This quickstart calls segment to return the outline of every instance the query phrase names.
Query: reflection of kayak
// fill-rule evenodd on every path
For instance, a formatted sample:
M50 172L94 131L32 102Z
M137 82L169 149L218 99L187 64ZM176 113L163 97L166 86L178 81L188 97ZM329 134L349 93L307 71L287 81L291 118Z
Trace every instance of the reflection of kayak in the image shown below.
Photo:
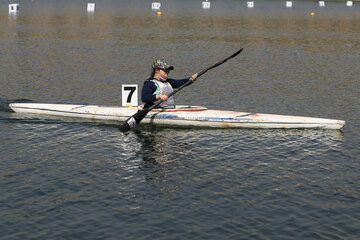
M341 129L345 124L346 121L320 118L304 117L280 115L229 111L217 110L208 110L207 108L198 106L186 106L180 105L173 109L161 110L157 109L150 111L141 123L152 123L158 125L196 126L201 127L230 128L309 128L332 129ZM69 117L84 118L99 120L107 120L124 121L137 112L139 108L133 107L115 107L91 105L46 104L40 103L10 103L10 108L17 113L24 113L50 115Z

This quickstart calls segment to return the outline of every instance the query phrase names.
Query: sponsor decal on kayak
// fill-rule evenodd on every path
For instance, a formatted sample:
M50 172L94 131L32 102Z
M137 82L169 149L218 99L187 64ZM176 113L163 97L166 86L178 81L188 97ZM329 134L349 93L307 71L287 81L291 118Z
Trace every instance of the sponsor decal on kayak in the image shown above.
M146 117L157 119L177 119L182 120L201 121L209 121L213 122L222 121L241 122L246 121L250 121L253 119L249 118L241 118L243 119L236 118L218 117L205 117L189 118L181 117L176 115L162 114L158 114L160 115L153 114L155 115L148 116Z

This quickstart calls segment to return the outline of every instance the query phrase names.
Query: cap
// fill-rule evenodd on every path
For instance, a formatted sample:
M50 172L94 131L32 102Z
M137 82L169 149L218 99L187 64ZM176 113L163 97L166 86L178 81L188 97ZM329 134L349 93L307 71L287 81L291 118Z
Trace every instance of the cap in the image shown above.
M174 70L174 67L166 62L166 61L162 59L158 59L160 60L157 60L153 63L152 68L155 69L173 70Z

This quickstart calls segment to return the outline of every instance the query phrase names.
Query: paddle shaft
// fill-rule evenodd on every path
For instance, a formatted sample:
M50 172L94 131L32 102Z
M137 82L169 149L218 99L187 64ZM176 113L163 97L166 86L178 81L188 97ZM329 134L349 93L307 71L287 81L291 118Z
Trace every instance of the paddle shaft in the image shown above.
M161 100L157 100L151 107L138 111L137 113L127 119L119 128L122 131L127 131L134 127L141 122L141 121L147 114L149 112L153 109L160 105L163 101ZM235 57L236 56L244 49L242 48L229 57L199 72L197 78L204 74L208 71L224 63L228 60ZM190 78L188 81L172 92L167 97L171 97L185 87L189 85L192 81Z

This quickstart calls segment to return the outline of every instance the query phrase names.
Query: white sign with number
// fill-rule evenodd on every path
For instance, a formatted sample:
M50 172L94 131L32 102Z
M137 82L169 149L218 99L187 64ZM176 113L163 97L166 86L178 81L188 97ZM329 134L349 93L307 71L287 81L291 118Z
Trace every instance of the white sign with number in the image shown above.
M19 4L15 3L13 4L9 4L9 13L18 13L19 11Z
M250 8L254 8L254 2L252 1L248 1L247 3L247 7Z
M136 84L123 84L122 87L122 106L138 106L138 85Z
M161 3L159 2L153 2L152 5L152 9L155 10L160 10L161 6Z
M202 8L205 9L209 9L210 7L210 5L211 3L207 1L206 2L202 2Z
M87 6L87 11L90 12L95 12L96 7L95 3L88 3Z

